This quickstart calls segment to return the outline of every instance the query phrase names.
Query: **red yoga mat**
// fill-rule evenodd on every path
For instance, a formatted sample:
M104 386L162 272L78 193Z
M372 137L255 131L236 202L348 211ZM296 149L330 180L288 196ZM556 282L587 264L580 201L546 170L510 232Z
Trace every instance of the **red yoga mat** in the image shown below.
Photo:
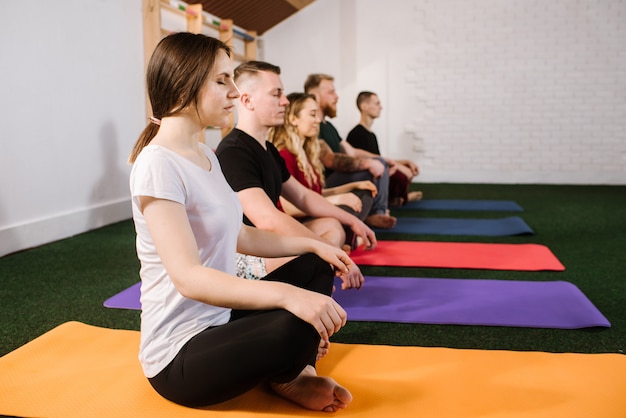
M357 249L349 255L357 265L413 267L453 268L500 270L535 271L549 270L556 271L562 271L566 268L546 246L538 244L507 244L407 241L378 241L377 247L372 250Z

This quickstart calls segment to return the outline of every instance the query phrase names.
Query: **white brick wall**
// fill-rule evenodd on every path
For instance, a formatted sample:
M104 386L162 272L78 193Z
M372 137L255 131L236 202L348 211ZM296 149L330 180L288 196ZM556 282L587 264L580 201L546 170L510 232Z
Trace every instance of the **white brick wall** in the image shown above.
M409 148L422 166L423 180L456 181L571 183L626 183L626 1L564 0L523 0L425 1L414 1L415 46L402 51L405 62L395 69L405 74L404 88L398 92L412 98L405 106L415 111L398 113L392 122L404 127L402 132L395 131L396 150L402 150L407 137L421 138L423 143Z
M287 91L300 90L304 79L309 72L326 72L334 75L340 97L338 115L334 122L344 136L359 121L354 100L361 89L379 93L384 109L373 127L380 140L383 153L393 157L412 158L422 166L420 181L445 182L611 184L626 184L626 0L318 0L264 35L266 59L281 66Z

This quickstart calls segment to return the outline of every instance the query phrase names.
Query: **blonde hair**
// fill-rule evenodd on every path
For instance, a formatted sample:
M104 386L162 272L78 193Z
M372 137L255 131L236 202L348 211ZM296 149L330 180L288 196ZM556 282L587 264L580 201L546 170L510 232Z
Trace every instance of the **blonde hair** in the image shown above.
M319 158L320 148L318 136L309 137L305 137L304 144L300 145L301 140L298 134L297 128L289 122L291 116L297 117L302 110L305 102L308 100L316 101L314 95L303 93L292 93L287 96L289 104L286 110L283 125L271 128L269 134L269 141L273 143L278 150L286 149L296 157L298 167L304 174L309 184L313 184L315 177L319 177L320 181L323 187L325 181L324 176L324 167Z

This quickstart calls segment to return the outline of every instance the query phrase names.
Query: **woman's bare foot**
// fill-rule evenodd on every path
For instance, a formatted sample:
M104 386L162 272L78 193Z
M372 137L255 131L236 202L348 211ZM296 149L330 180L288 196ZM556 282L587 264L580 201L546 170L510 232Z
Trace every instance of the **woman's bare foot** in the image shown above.
M414 191L408 193L408 200L409 202L421 200L423 197L423 192L421 191Z
M395 217L383 214L376 214L368 216L365 220L365 223L370 226L376 228L386 229L393 228L397 221Z
M307 365L300 375L290 382L281 384L277 383L270 383L270 387L279 395L308 409L327 412L335 412L345 408L352 400L352 395L347 389L341 386L330 377L322 377L317 375L314 367Z

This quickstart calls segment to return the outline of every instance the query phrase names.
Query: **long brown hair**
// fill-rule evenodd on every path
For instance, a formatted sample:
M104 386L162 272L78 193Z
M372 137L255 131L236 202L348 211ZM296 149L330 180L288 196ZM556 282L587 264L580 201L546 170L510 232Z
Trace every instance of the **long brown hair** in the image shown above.
M186 32L180 32L165 37L157 45L150 59L146 73L147 90L154 118L159 119L174 115L191 105L196 106L200 91L213 68L218 52L223 49L230 58L231 51L229 47L220 40L201 34L193 34ZM132 150L128 162L133 163L143 148L150 143L158 131L159 125L149 122L139 137Z
M298 135L297 128L290 123L290 116L296 116L302 111L304 104L307 100L311 100L315 101L315 95L304 93L290 93L287 97L289 104L285 111L284 121L283 125L271 128L269 135L269 139L278 150L286 149L296 157L298 167L305 175L311 185L316 174L319 178L322 185L324 184L324 168L319 158L320 147L318 137L306 137L302 146L300 146L300 139Z

